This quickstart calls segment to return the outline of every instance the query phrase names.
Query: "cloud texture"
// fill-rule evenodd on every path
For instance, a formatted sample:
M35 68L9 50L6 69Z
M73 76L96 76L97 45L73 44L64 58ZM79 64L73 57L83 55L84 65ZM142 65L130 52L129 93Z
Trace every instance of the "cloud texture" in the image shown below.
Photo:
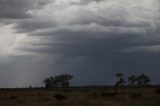
M5 84L11 86L15 85L20 86L25 86L28 84L39 85L41 84L40 80L49 75L53 75L63 73L70 73L76 76L75 84L111 84L114 80L114 72L123 72L127 74L134 74L145 73L149 75L153 78L153 83L158 83L159 80L158 75L160 75L159 71L160 54L159 56L160 48L160 15L159 0L81 0L49 0L45 1L39 0L0 0L0 7L2 11L0 11L0 20L1 24L0 31L5 31L2 35L2 39L7 36L7 42L0 43L0 54L7 54L7 56L1 56L1 67L2 72L5 76L9 75L13 77L12 81L17 74L14 73L23 73L11 84ZM28 77L32 77L33 81L29 82ZM7 64L12 69L9 69L5 65ZM11 75L9 70L12 70L12 75ZM3 81L6 78L2 77ZM8 70L4 72L3 70Z

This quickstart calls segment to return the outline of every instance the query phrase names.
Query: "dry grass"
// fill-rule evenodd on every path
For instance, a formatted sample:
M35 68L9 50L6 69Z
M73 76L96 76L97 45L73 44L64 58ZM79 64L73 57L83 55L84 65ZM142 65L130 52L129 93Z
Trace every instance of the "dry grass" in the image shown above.
M25 90L0 90L0 106L160 106L160 96L156 89L154 88L127 88L123 90L121 90L121 94L116 93L110 89L105 88L101 89L94 88L82 89L74 89L70 88L70 89L50 90L41 89Z

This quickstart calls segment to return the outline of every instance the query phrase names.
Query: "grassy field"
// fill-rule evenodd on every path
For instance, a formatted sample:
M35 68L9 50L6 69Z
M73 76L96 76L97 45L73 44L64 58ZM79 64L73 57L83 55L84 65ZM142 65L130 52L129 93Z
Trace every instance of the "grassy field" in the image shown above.
M158 91L157 87L147 87L139 88L141 87L135 88L125 88L121 89L121 94L118 94L113 91L112 87L81 87L83 88L77 87L71 88L65 88L45 89L32 89L34 88L26 89L1 89L0 92L0 106L160 106L160 88Z

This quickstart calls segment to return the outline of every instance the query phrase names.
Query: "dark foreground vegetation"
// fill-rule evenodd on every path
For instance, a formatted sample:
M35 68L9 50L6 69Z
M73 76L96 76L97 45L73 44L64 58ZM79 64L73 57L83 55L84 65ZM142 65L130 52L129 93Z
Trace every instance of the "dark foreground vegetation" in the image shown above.
M92 86L90 87L80 87L60 88L50 88L52 89L38 88L18 89L1 89L0 92L0 106L160 106L160 88L158 87L130 87L125 87L121 88L121 90L120 94L114 91L114 87L108 87L102 86L100 87Z

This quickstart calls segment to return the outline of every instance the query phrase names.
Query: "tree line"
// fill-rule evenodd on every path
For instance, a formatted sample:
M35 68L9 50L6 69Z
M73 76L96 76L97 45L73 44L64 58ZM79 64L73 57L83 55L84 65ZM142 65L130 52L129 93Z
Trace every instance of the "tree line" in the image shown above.
M63 74L61 75L52 77L52 76L48 78L47 78L42 82L44 83L46 88L60 87L69 87L70 83L70 80L74 77L71 75L67 74Z
M136 75L132 75L127 78L127 80L124 79L124 74L122 73L117 73L115 74L118 79L118 80L115 85L116 86L121 86L126 84L127 82L128 86L145 86L149 85L150 81L151 81L150 77L144 74L141 74L137 76Z
M116 73L115 75L117 78L117 80L115 84L115 88L117 88L117 89L121 87L126 85L129 86L145 86L149 85L149 84L151 80L147 75L143 74L137 75L139 76L133 75L130 76L126 79L128 80L125 80L124 75L123 73ZM46 88L61 87L69 87L71 84L71 82L70 82L73 78L75 76L68 74L61 74L63 75L58 75L53 77L53 76L50 77L45 79L43 82L44 83Z
M152 80L146 75L144 74L137 75L139 76L133 75L129 76L126 81L124 78L124 74L122 73L116 73L115 75L118 79L115 84L115 90L119 95L120 93L120 88L126 85L131 87L138 86L148 86L150 81Z

